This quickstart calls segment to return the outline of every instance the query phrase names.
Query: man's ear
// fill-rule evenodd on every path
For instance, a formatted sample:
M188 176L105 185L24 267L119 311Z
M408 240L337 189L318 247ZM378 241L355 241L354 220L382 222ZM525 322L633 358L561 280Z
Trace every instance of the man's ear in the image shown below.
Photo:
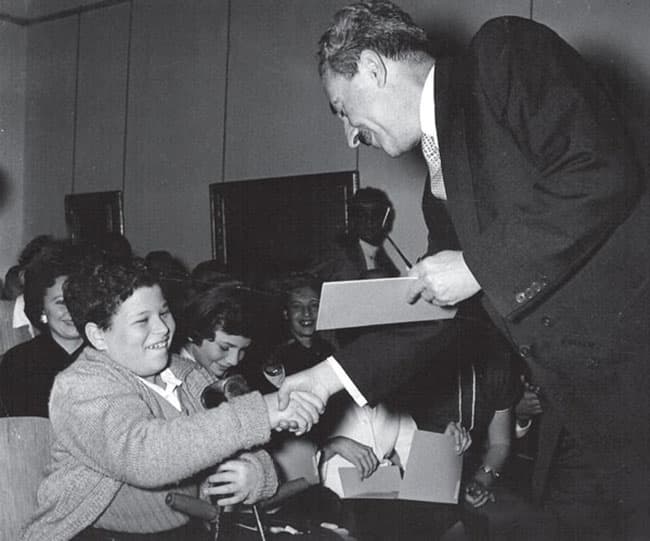
M88 322L85 326L85 333L88 340L93 347L98 350L103 351L107 350L104 331L100 328L93 322Z
M373 79L381 87L385 86L387 79L387 68L381 55L369 49L366 49L361 52L358 64L359 70Z
M285 308L282 313L283 315L283 319L288 320L288 312Z

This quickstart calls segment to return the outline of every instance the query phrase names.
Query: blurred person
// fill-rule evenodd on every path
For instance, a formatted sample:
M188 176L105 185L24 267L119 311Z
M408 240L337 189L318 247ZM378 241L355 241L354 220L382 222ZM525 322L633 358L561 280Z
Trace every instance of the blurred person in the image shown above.
M2 355L8 350L19 344L26 342L33 338L35 334L32 327L24 313L24 300L22 296L23 285L22 284L22 269L17 265L10 268L7 273L3 289L3 299L0 300L0 355ZM16 302L17 297L21 299L20 303Z
M22 268L18 265L14 265L8 269L6 273L2 291L2 300L14 301L22 292L23 288L21 277Z
M276 397L251 393L234 398L213 409L205 409L200 401L206 379L196 368L194 363L168 352L176 326L157 278L138 260L126 262L97 262L70 276L64 286L64 299L87 344L77 361L55 379L50 402L50 417L54 433L50 471L40 486L38 496L39 510L20 539L57 541L82 540L124 541L138 539L207 541L214 538L203 525L170 508L164 501L170 490L193 497L216 495L220 506L241 502L252 503L274 492L276 485L275 473L242 453L237 460L250 461L260 474L253 482L228 458L267 442L272 429L283 428L304 432L316 421L322 404L305 394L295 394L287 412L278 411ZM204 469L225 463L227 467L205 479Z
M39 235L32 239L23 249L18 258L18 264L10 269L7 273L8 277L7 290L4 294L11 299L6 302L0 301L0 355L14 346L33 338L38 333L38 329L34 327L25 313L25 302L23 293L25 278L25 273L30 264L42 257L47 257L57 250L61 242L48 235Z
M227 268L227 266L213 259L200 262L192 269L190 277L194 288L207 288L214 285L237 285L242 283L239 279L232 274Z
M95 247L105 256L121 261L129 261L133 256L132 248L130 243L126 237L121 233L116 231L111 232L105 232L94 241Z
M351 198L348 205L349 223L348 231L339 237L336 243L331 246L327 255L311 270L324 281L354 280L365 278L376 270L388 277L400 276L400 272L385 251L383 244L391 230L394 218L393 205L384 191L371 187L366 187L358 190Z

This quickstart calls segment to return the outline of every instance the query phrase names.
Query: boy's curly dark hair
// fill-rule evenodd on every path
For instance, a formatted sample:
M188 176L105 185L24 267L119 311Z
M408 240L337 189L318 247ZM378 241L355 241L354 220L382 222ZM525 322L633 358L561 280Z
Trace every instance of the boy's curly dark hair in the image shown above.
M159 285L158 278L151 273L140 258L134 258L124 261L99 260L95 258L86 262L77 272L69 276L64 285L63 289L65 302L71 316L78 330L86 340L85 327L88 322L95 323L100 329L105 330L111 326L112 319L118 310L120 305L134 293L138 288Z

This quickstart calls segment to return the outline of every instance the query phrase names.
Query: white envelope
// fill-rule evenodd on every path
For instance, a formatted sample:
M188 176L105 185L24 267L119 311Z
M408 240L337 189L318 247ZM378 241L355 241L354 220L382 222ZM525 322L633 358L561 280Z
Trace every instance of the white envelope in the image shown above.
M381 499L391 499L410 500L441 503L458 503L462 470L462 456L456 453L453 438L443 434L417 430L414 435L403 479L400 477L399 468L395 466L380 467L368 478L362 480L357 469L353 467L344 467L339 469L343 490L344 498Z
M454 318L457 310L452 307L438 307L420 299L413 304L407 302L407 292L416 277L399 277L376 279L330 282L325 282L322 287L317 323L317 330L324 330L387 324L392 324Z

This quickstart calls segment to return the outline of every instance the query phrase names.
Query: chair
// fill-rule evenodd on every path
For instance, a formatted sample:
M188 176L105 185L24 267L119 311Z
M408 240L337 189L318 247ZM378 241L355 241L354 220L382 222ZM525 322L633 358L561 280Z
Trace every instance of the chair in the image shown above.
M19 538L19 533L36 509L37 503L37 490L41 481L45 476L46 468L49 462L52 431L49 419L33 417L7 417L0 419L0 541L14 541Z

